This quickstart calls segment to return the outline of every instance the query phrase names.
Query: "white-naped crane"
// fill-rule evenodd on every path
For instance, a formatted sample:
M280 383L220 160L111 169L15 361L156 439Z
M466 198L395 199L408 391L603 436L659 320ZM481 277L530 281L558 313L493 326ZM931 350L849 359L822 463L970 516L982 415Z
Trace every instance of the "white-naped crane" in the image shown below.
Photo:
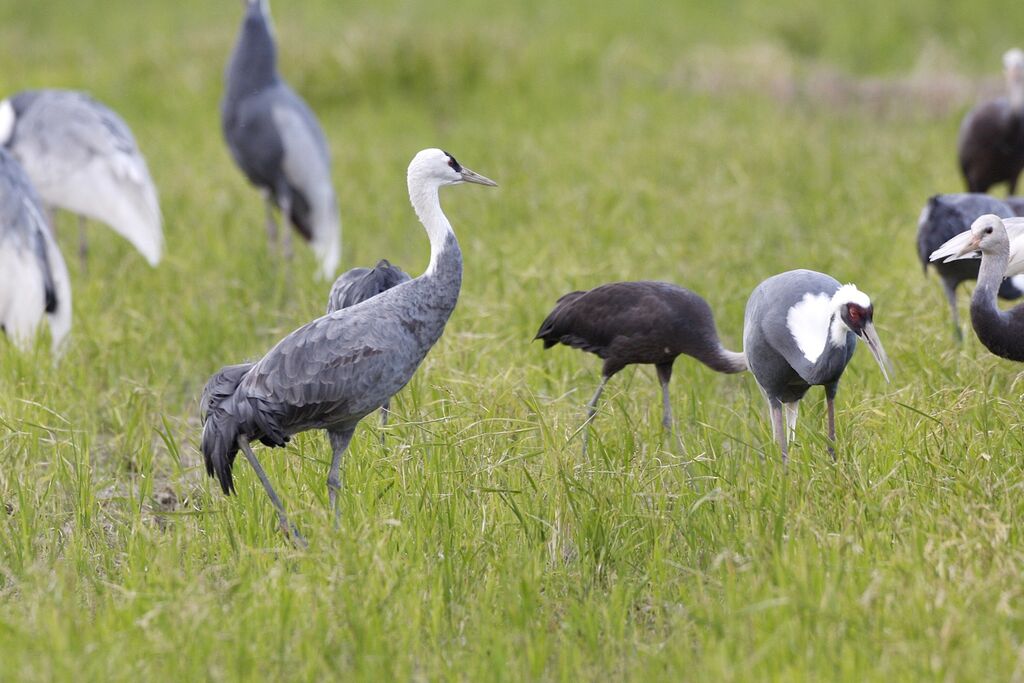
M559 343L594 354L604 360L601 382L587 406L587 417L584 426L583 453L587 452L589 428L596 412L597 403L609 379L631 363L655 365L662 391L663 427L671 433L674 429L669 391L674 361L680 355L692 356L714 370L724 373L737 373L748 369L743 354L727 350L719 339L712 311L706 301L692 291L669 283L654 281L610 282L588 291L571 292L561 297L540 327L534 339L542 339L546 350Z
M917 236L917 249L919 258L926 272L929 265L934 267L940 278L951 312L954 336L957 341L962 339L956 296L956 289L961 282L978 279L979 262L975 260L959 260L948 262L931 262L930 255L949 239L968 230L975 219L989 212L1006 218L1014 216L1014 210L1005 202L989 195L977 193L934 194L927 202L919 217ZM1016 299L1024 295L1024 276L1004 280L999 287L999 297L1009 300Z
M1003 57L1004 72L1007 88L1007 95L980 104L967 114L961 124L958 140L958 155L961 169L968 192L986 192L993 186L1004 182L1008 184L1010 196L1015 193L1018 179L1024 167L1024 52L1015 48L1007 51Z
M292 331L255 364L227 366L208 381L201 400L204 424L201 446L208 475L217 478L225 494L233 491L232 467L239 448L245 453L277 511L282 528L298 540L302 540L249 445L252 440L282 448L293 434L312 429L326 429L333 452L326 486L337 524L341 460L361 419L383 405L408 382L432 346L438 341L456 304L462 281L462 255L453 230L439 203L439 187L467 182L492 186L496 183L460 165L455 158L438 148L419 151L408 167L407 178L410 201L430 240L431 256L427 271L358 304L332 312Z
M953 238L932 254L932 259L956 262L960 260L980 258L980 269L970 308L972 326L980 341L996 356L1024 363L1024 305L1019 305L1008 311L1001 311L996 302L996 294L1004 278L1024 273L1024 218L1003 219L993 213L978 218L967 232Z
M69 90L45 89L24 91L0 102L0 141L21 164L39 195L48 206L67 210L79 216L79 255L82 265L86 266L88 246L84 219L90 218L106 224L131 243L153 267L159 263L164 245L161 214L156 189L145 160L127 124L114 111L84 93Z
M323 132L312 110L281 78L277 69L277 53L269 13L268 0L244 0L246 7L239 35L226 72L226 89L221 104L222 130L233 159L252 184L261 190L266 201L268 238L272 244L279 239L274 207L279 208L282 215L311 246L319 262L319 276L326 280L334 277L341 256L341 226L335 192L332 185L330 152ZM291 256L291 233L286 227L283 235L285 256Z
M55 355L59 355L65 339L71 328L71 291L67 268L45 217L45 208L20 165L6 150L0 148L0 328L17 347L25 349L32 344L41 321L45 318L50 328L51 344Z
M781 449L783 463L788 459L788 442L795 433L799 402L812 386L824 386L826 399L829 452L834 457L835 427L834 402L840 378L854 353L858 337L865 342L878 363L887 382L889 378L889 362L873 323L874 307L869 297L851 284L842 285L830 276L810 270L793 270L770 277L756 287L747 302L744 321L744 351L751 371L768 402L773 433Z

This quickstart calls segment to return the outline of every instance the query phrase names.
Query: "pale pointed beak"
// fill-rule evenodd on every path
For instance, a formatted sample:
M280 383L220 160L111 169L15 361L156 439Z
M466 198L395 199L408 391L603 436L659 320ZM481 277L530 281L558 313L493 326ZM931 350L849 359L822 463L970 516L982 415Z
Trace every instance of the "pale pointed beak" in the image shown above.
M473 171L463 166L461 172L461 177L464 182L474 183L489 186L496 187L497 183L492 180Z
M968 243L957 252L951 260L974 252L980 250L980 237L971 235L973 236Z
M867 345L882 371L884 378L888 384L890 381L889 372L893 369L872 322L868 321L864 326L859 336Z

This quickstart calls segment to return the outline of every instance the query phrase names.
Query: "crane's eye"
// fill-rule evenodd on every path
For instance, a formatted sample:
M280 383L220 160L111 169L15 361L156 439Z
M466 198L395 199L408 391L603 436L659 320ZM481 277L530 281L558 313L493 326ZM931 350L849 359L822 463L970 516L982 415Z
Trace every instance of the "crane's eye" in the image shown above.
M993 228L990 226L985 229L985 234L990 234L993 232Z
M847 310L851 323L859 323L862 317L862 311L860 307L853 305L849 305Z
M445 153L447 158L447 163L455 172L460 173L462 172L462 167L452 155Z

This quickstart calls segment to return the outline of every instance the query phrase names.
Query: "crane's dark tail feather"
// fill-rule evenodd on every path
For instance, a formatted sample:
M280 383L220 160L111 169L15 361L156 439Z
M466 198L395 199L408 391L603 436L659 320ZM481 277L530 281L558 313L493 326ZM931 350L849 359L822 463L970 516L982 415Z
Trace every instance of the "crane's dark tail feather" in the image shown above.
M238 440L241 424L237 412L228 409L226 405L234 395L239 383L253 365L253 363L225 366L209 380L203 391L201 399L201 417L204 424L201 447L208 476L217 478L224 493L230 495L234 490L232 475L232 466L239 449Z

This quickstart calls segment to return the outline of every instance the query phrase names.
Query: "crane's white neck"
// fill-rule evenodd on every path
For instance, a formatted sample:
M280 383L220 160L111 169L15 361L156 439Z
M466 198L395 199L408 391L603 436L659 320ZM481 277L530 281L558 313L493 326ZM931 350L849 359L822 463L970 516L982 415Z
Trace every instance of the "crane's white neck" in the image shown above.
M448 236L454 234L450 223L441 208L437 184L425 181L411 174L408 179L408 185L410 200L419 219L427 232L431 248L430 262L424 275L432 275L442 254L448 246Z

